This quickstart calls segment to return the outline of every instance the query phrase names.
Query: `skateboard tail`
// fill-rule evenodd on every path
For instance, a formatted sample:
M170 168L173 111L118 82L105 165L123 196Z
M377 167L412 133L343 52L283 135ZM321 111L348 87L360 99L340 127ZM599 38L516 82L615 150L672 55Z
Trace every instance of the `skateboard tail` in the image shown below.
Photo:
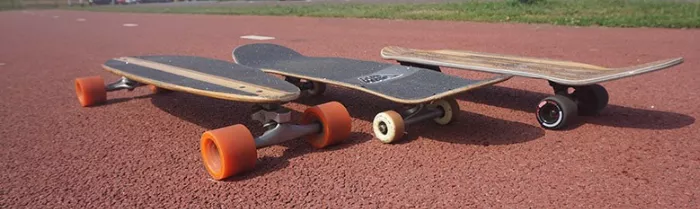
M260 43L258 44L251 44L239 46L232 50L232 57L234 61L239 64L251 66L259 65L263 63L263 59L259 58L264 57L267 59L273 59L278 60L291 59L300 57L304 56L298 52L288 48L273 44Z
M680 64L684 62L684 58L680 57L679 58L675 58L650 62L638 65L626 67L616 68L611 68L609 72L615 72L613 73L605 74L601 76L580 81L585 84L592 83L597 83L615 80L624 78L634 76L640 75L656 71L672 67Z

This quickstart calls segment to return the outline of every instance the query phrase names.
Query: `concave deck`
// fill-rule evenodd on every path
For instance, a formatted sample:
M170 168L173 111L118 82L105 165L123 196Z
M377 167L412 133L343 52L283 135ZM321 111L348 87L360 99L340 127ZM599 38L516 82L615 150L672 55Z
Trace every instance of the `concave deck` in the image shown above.
M677 58L661 60L637 65L618 68L609 68L582 63L567 61L486 53L455 50L424 50L407 48L395 46L388 46L381 49L381 56L385 59L389 59L407 62L472 70L549 80L558 83L568 85L586 85L624 78L667 68L674 66L683 62L683 58Z
M188 56L133 56L131 57L122 57L111 59L103 64L103 68L111 72L145 84L151 84L162 88L229 100L261 103L266 102L282 102L294 100L299 96L300 90L294 85L257 69L225 61L200 57Z
M483 86L490 85L507 80L512 76L500 75L486 80L471 80L445 74L427 69L376 62L333 57L311 57L305 56L291 49L279 45L262 43L264 44L252 44L240 46L234 49L232 53L233 59L240 64L260 69L266 72L341 86L359 90L396 102L408 104L414 104L427 102Z

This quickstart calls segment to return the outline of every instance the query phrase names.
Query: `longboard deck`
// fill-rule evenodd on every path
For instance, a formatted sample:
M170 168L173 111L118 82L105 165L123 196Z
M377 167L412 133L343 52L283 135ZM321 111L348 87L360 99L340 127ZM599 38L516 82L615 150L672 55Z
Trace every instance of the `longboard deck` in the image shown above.
M305 56L291 49L278 45L261 43L263 44L250 44L237 47L232 52L233 59L239 64L261 69L264 72L336 85L359 90L399 103L414 104L427 102L473 89L502 82L513 76L507 75L501 75L483 80L471 80L445 74L422 68L402 66L393 64L333 57L313 57Z
M550 80L557 83L574 86L587 85L639 75L671 67L683 63L683 58L666 59L637 65L617 68L610 68L577 62L507 55L467 51L455 50L426 50L407 48L396 46L388 46L381 49L381 56L386 59L422 64L488 72L500 74L507 74L517 76Z
M299 88L292 84L257 69L221 60L191 56L133 56L131 57L122 57L111 59L103 64L104 69L115 74L120 75L141 83L149 84L166 89L191 93L199 95L229 100L260 103L271 102L284 102L296 99L300 94Z

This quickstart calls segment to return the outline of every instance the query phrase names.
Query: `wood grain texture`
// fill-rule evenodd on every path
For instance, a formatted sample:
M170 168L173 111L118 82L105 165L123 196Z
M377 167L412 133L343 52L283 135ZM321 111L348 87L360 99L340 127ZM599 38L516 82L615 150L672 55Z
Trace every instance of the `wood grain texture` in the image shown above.
M668 68L679 64L683 62L683 58L677 58L661 60L638 65L616 68L609 68L583 63L558 60L507 55L455 50L424 50L407 48L395 46L389 46L381 49L381 56L385 59L389 59L401 61L471 70L502 74L550 80L557 83L568 85L586 85L608 81L642 74Z
M124 76L141 83L154 85L162 88L222 99L257 103L284 102L296 99L300 92L296 86L264 73L258 69L250 68L222 61L205 58L186 56L145 56L141 57L121 57L112 59L103 64L104 69L118 75Z

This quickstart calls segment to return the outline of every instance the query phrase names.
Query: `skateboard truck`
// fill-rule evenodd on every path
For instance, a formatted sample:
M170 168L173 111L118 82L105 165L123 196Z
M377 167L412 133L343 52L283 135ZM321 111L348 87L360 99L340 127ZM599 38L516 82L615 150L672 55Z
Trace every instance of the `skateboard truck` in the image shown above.
M257 121L263 124L267 124L272 122L277 123L285 123L291 121L291 110L284 108L278 104L262 104L258 105L253 105L253 113L250 117L255 121Z
M83 77L75 79L75 88L80 104L84 107L98 105L106 101L107 97L107 92L122 90L127 89L125 90L132 91L138 87L145 86L145 84L135 81L126 77L122 77L118 80L112 83L105 85L104 79L99 76L91 76L89 77ZM150 89L153 93L163 92L167 90L156 87L152 85L148 85Z
M255 105L251 116L253 120L263 123L266 130L261 136L253 137L249 129L240 124L221 128L205 132L200 138L201 153L206 169L214 179L219 180L250 170L254 167L257 159L257 149L281 143L287 141L303 137L315 148L322 148L336 144L349 137L351 129L351 120L348 112L343 105L337 102L330 102L311 107L305 110L298 124L291 124L291 111L278 104L269 104Z
M105 86L105 90L108 92L126 89L129 91L131 91L137 87L144 86L145 84L140 83L127 78L128 77L121 77L120 79L115 82L112 83Z
M320 132L322 127L321 123L315 122L304 125L298 125L290 124L291 118L291 111L288 109L283 107L279 104L262 104L253 106L254 113L250 116L253 120L262 123L266 130L264 134L254 139L256 148L261 148L280 143L307 135Z
M434 107L429 107L424 104L419 104L412 108L404 111L402 115L404 120L404 125L409 125L423 121L429 119L440 117L444 115L444 112L442 108Z
M404 111L400 114L393 110L382 112L376 115L373 121L373 130L375 135L382 143L392 143L398 141L405 133L406 126L427 120L432 119L437 123L441 125L446 125L452 122L456 117L456 115L459 111L459 106L454 98L444 98L432 101L428 104L419 104Z

